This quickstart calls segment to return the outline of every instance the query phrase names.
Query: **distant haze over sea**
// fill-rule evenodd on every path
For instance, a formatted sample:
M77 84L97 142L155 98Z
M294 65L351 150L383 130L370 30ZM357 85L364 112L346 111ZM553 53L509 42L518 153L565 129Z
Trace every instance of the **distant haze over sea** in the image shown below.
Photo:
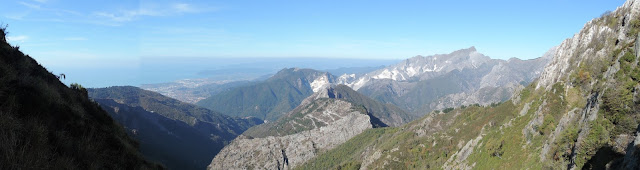
M344 68L378 67L393 64L401 60L363 59L325 58L264 58L260 57L252 58L200 58L178 57L171 58L167 57L164 58L142 58L137 67L76 69L49 69L55 74L64 73L68 78L62 81L67 84L72 83L79 83L87 87L104 87L120 85L129 85L138 86L142 84L149 84L169 82L177 80L185 79L208 78L222 80L248 80L275 73L279 70L285 68L297 67L302 68L310 68L318 70L330 70L337 69L340 74Z

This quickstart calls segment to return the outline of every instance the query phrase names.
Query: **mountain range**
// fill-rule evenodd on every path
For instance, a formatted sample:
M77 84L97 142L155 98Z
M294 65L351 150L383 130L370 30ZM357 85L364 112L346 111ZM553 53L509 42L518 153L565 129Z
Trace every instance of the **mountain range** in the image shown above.
M174 98L181 101L194 104L213 95L220 93L222 91L236 87L243 86L254 83L263 81L274 75L272 74L265 74L270 72L262 72L261 76L254 78L246 78L236 76L228 73L233 73L237 71L242 71L242 68L235 68L235 69L223 71L216 71L211 74L221 77L219 76L234 77L225 79L215 78L184 79L166 83L146 84L142 84L140 88L160 93L168 97ZM320 71L325 71L334 75L351 74L360 75L385 67L383 66L378 66L376 67L341 67L333 69L325 69Z
M476 51L474 47L446 54L427 56L417 56L359 77L345 74L339 77L341 83L349 86L368 96L384 103L391 103L419 117L431 111L464 105L476 104L487 105L493 103L505 101L518 86L528 84L539 75L543 68L555 52L555 48L553 48L543 56L535 59L525 60L514 58L507 60L492 59Z
M290 68L282 70L263 82L258 81L246 86L232 87L200 101L196 105L219 111L230 116L253 116L268 121L276 120L299 105L302 100L323 87L340 84L345 85L364 95L384 104L393 105L408 113L400 123L395 122L389 125L396 126L406 123L431 111L464 105L478 104L483 105L502 102L508 99L514 91L533 81L540 73L555 52L555 47L541 57L529 60L522 60L514 58L507 60L492 59L477 52L475 48L471 47L450 53L423 57L417 56L403 61L368 73L352 74L344 74L340 76L335 76L329 73L310 69Z

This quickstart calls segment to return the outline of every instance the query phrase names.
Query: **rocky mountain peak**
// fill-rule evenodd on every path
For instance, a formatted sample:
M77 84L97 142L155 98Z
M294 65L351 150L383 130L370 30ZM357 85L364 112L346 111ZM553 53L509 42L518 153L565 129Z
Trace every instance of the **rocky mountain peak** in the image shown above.
M472 46L466 50L477 51L475 47L476 46Z
M438 54L426 56L418 55L405 60L405 63L423 63L427 61L433 61L437 60L440 61L444 61L452 59L457 58L467 59L475 57L487 57L479 53L475 47L476 46L471 46L471 47L454 51L448 54Z
M337 78L327 72L323 72L311 69L297 68L287 68L283 69L267 80L276 81L281 81L283 80L293 82L299 88L309 85L312 91L315 92L319 91L320 89L329 85L335 82Z
M618 8L617 10L621 8L627 8L631 9L630 17L635 17L639 15L640 15L640 0L627 0L623 6Z
M308 97L303 100L300 105L306 105L314 101L314 100L323 99L342 99L347 96L352 96L354 92L355 93L358 93L349 87L345 85L341 84L326 84L317 90L315 93Z
M475 46L471 46L471 47L463 49L457 50L449 54L455 55L462 54L468 54L466 55L473 53L473 52L477 52L477 48L476 50Z

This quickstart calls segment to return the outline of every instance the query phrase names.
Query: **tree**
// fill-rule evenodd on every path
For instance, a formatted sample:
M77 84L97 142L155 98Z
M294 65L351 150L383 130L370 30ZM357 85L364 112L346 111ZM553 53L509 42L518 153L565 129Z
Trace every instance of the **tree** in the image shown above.
M2 41L2 42L6 42L6 35L9 33L7 32L6 31L7 26L8 28L8 24L3 24L5 25L0 24L0 37Z

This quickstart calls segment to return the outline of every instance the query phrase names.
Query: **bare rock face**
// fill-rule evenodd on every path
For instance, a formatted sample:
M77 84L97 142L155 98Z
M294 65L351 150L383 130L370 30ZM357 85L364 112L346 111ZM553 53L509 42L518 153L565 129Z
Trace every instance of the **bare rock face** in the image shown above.
M541 88L550 89L552 85L558 82L568 81L571 71L577 71L571 66L579 66L582 61L586 61L605 58L613 52L606 48L593 47L597 44L603 44L607 45L630 42L634 40L637 36L626 36L629 27L624 25L617 27L612 27L606 24L599 23L598 19L594 19L585 24L584 28L580 32L575 34L572 38L567 39L561 43L549 64L544 70L541 75L536 88ZM623 15L622 20L617 22L625 23L629 23L632 19L640 17L640 2L636 0L627 0L625 4L614 11L611 15Z
M452 108L464 105L465 106L476 104L487 106L493 103L498 103L502 101L506 101L512 97L514 91L519 90L517 89L523 85L515 84L509 84L504 86L498 87L484 87L475 91L471 92L464 92L447 95L430 104L430 108L434 110L439 110L447 108Z
M294 123L293 127L305 128L311 127L311 129L293 134L282 136L269 136L262 138L254 138L246 136L239 137L221 151L213 160L207 169L290 169L305 162L313 158L318 154L333 148L343 143L367 129L373 128L370 117L360 109L348 102L342 100L327 98L322 98L323 94L310 96L300 107L307 109L309 105L314 105L310 108L320 107L306 115L303 115L302 120L311 120L312 124L302 124L298 123L300 119L293 119L284 123ZM322 122L323 126L313 126Z
M602 96L609 92L603 89L611 89L622 88L617 85L618 80L614 75L622 68L618 58L628 51L616 52L616 50L625 50L626 47L619 47L628 44L636 44L634 48L638 47L638 35L631 34L634 26L629 25L640 16L640 0L629 0L612 12L603 14L602 18L597 18L588 22L581 31L563 42L558 48L552 60L542 73L535 88L550 91L557 85L561 85L568 89L573 87L585 89L586 105L574 109L563 115L556 128L549 136L549 141L553 141L561 136L560 132L567 128L569 123L573 123L580 130L572 152L576 152L582 149L589 148L589 142L588 135L594 131L590 125L600 116L607 113L602 112L604 101ZM638 133L633 134L623 133L608 137L606 147L612 152L605 156L598 157L594 154L590 155L590 161L597 162L608 162L606 166L610 166L625 169L637 169L638 161L636 150L636 144ZM543 148L540 156L542 161L548 161L553 160L547 151L554 144L548 141ZM574 162L585 158L578 156L579 152L570 156L571 161L568 165L569 169L578 169L582 165ZM602 76L597 78L589 77L585 78L582 83L576 81L581 73L590 72L601 72ZM610 60L614 58L611 63L606 65L599 70L593 70L603 61ZM618 162L616 154L624 155L622 162ZM605 84L598 87L598 83Z

